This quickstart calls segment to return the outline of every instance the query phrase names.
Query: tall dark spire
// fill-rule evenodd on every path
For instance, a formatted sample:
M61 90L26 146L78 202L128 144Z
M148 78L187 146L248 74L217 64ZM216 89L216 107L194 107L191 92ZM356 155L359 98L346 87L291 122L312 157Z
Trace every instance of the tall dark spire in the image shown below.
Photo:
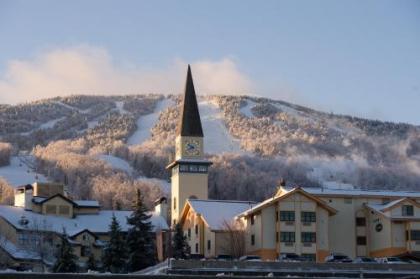
M184 98L182 106L182 113L178 127L178 135L182 136L203 137L203 133L201 123L197 102L193 81L192 76L190 65L188 65L187 75L185 89Z

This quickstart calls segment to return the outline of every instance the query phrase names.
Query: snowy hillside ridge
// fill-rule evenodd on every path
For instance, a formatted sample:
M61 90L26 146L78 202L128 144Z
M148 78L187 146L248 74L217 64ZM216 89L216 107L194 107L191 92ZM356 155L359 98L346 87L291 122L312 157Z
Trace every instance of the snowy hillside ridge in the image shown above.
M214 162L209 172L209 193L212 198L256 200L264 199L275 191L279 179L284 178L289 186L323 186L327 188L352 188L410 190L420 189L420 127L408 124L385 122L323 112L278 100L246 96L199 96L198 100L204 135L204 148L207 158ZM36 170L49 180L67 182L73 195L78 198L96 198L108 208L121 204L129 206L131 194L123 192L134 187L141 187L148 193L147 202L152 205L153 199L167 192L169 174L164 167L173 159L176 132L181 106L181 96L150 94L131 96L82 96L60 97L14 106L0 106L0 142L12 143L14 155L22 151L32 152ZM16 161L0 169L0 177L14 184L9 173L9 179L2 169L7 167L16 168ZM36 179L33 175L23 180ZM97 154L107 154L101 158Z

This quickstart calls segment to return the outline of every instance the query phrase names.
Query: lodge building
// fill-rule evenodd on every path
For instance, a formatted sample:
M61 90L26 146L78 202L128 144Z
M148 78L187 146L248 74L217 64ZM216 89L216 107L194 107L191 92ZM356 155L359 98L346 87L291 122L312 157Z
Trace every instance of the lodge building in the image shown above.
M359 190L336 190L306 187L298 187L288 188L281 184L271 198L259 203L248 201L221 201L208 199L208 168L212 166L205 156L203 141L204 134L202 128L191 71L188 67L182 112L175 143L176 150L175 159L168 167L172 174L171 201L171 224L181 223L191 248L191 253L211 258L221 254L232 254L231 226L243 232L245 240L245 254L259 255L265 259L274 260L282 253L295 253L314 261L323 262L326 256L333 252L343 253L353 258L359 256L383 257L388 256L399 256L420 257L420 192L379 191Z

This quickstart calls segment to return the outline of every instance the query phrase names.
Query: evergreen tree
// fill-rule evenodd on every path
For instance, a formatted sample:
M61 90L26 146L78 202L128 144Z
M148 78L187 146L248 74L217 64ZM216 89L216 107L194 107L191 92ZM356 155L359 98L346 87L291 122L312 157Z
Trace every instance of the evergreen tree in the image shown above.
M127 253L124 239L122 234L120 225L116 218L114 214L112 217L111 223L109 227L110 233L110 239L105 248L103 259L103 261L106 271L109 271L113 273L121 273L126 271L126 265Z
M172 243L172 248L173 254L172 256L176 259L183 259L187 258L189 254L190 248L187 241L187 237L185 236L180 223L177 223L175 227L175 232L173 236Z
M62 241L61 246L59 252L58 258L53 267L53 272L58 273L72 273L77 272L77 266L76 262L78 258L74 255L73 250L68 240L68 238L67 234L65 230L63 230Z
M97 270L97 268L95 260L93 253L91 253L88 259L88 263L87 264L88 270Z
M136 198L133 207L133 212L129 218L127 218L127 223L131 226L128 232L127 237L128 259L128 267L129 271L138 271L154 264L155 260L154 243L152 235L152 225L150 221L151 215L147 214L147 209L144 204L140 189L137 189Z

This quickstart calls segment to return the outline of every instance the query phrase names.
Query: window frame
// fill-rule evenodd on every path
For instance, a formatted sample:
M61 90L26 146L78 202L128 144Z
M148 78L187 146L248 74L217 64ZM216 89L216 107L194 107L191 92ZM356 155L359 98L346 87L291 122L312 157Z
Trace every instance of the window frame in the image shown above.
M316 243L316 232L301 232L301 242L304 243Z
M304 223L316 223L316 212L312 211L301 211L301 222Z
M287 211L279 211L279 220L282 222L295 222L296 218L296 216L295 211L289 211L285 210Z
M295 243L296 241L296 233L294 232L287 231L283 231L281 232L280 233L280 242L283 243Z

